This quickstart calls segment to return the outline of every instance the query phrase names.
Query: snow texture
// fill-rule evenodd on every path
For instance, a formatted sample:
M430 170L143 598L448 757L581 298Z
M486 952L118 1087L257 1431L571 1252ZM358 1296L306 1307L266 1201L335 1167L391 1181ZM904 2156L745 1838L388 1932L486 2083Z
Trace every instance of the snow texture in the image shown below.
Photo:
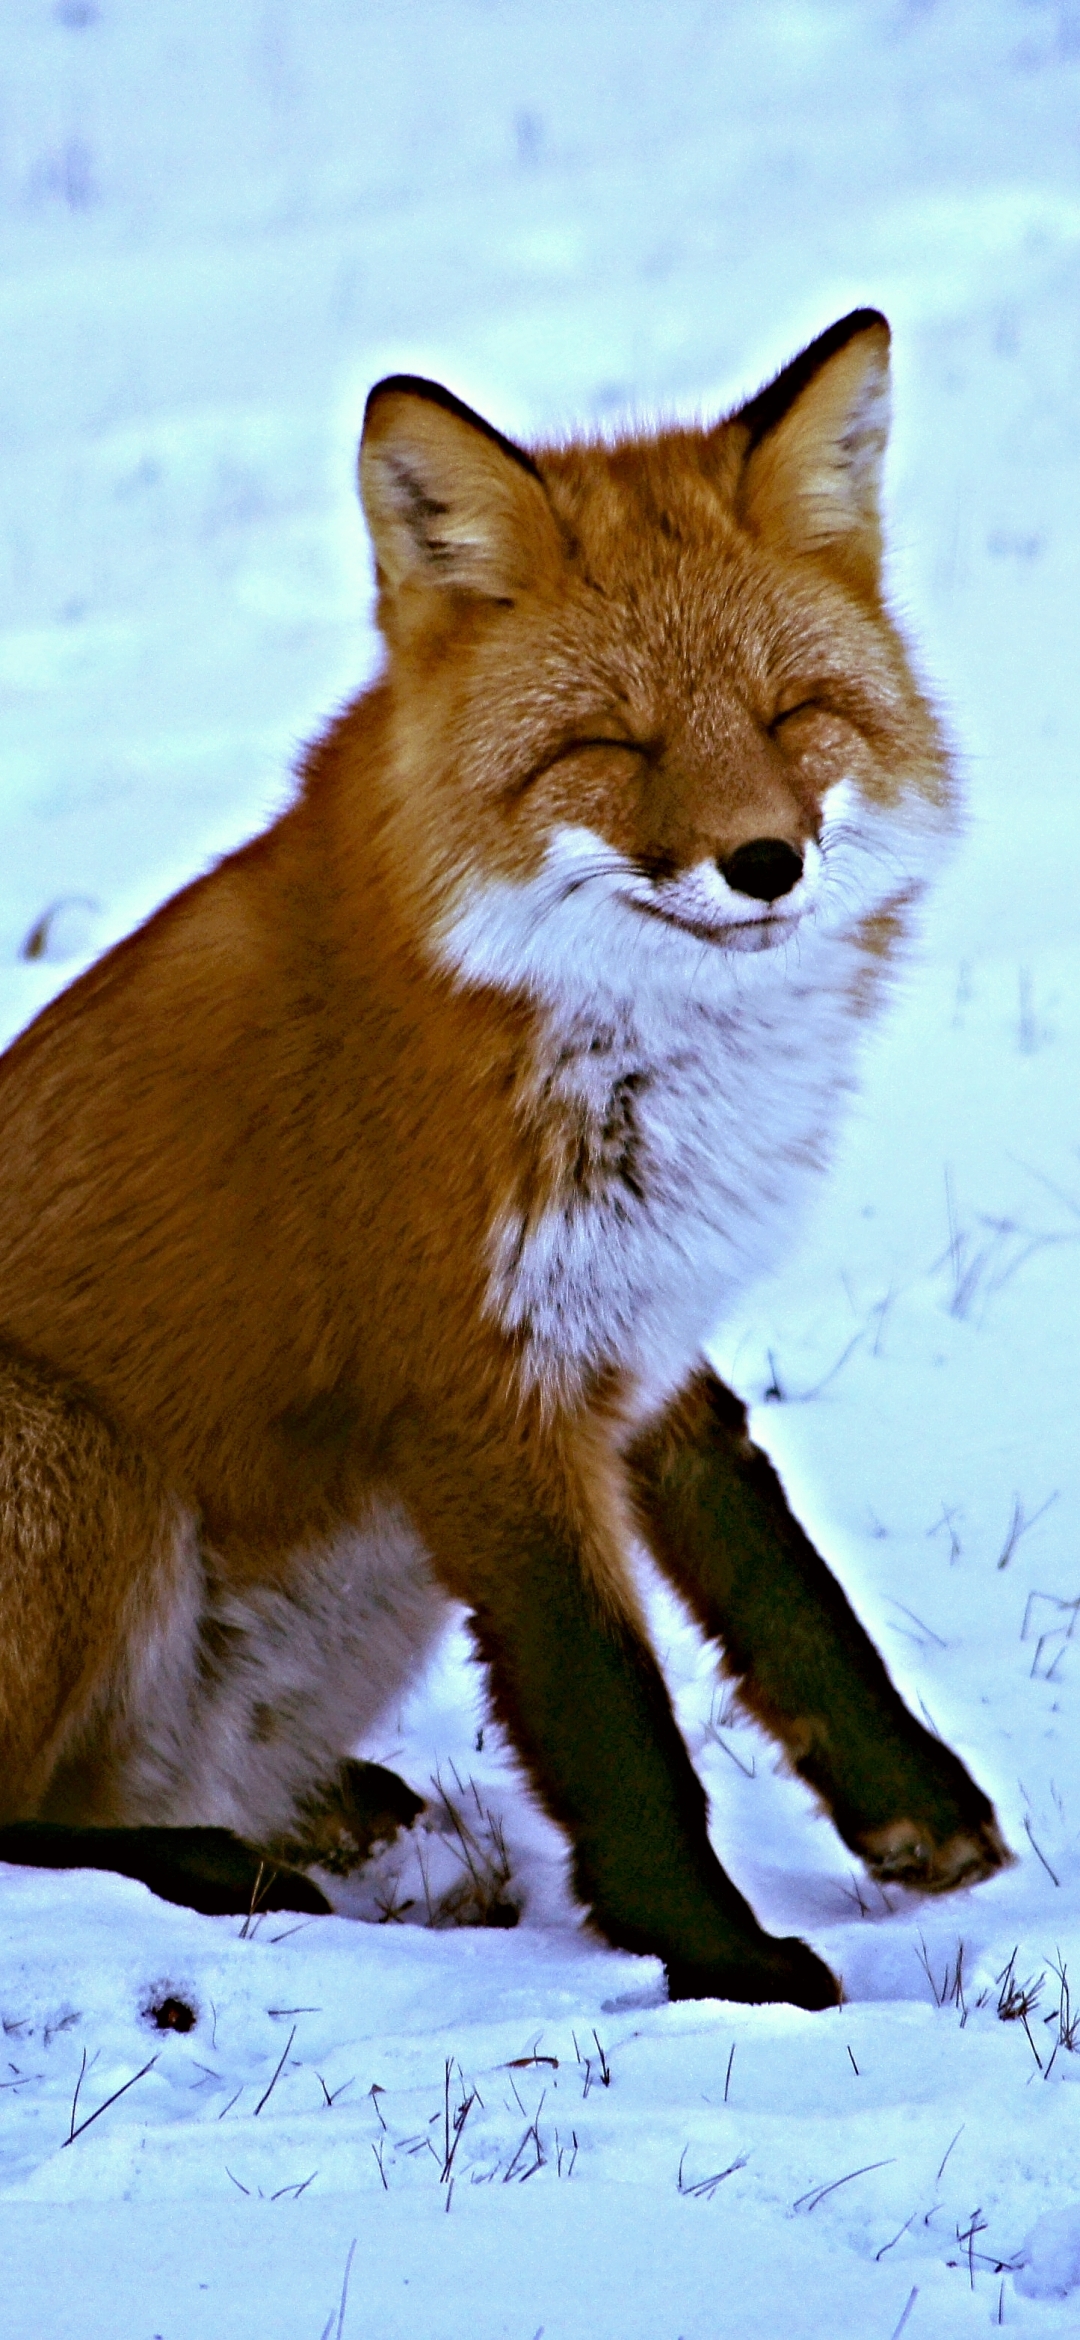
M1061 2299L1080 2287L1080 2205L1072 2203L1063 2208L1045 2213L1037 2222L1023 2245L1016 2274L1016 2289L1022 2296L1038 2299Z
M512 433L721 409L848 307L879 304L895 326L896 423L888 474L895 596L946 712L969 780L969 827L932 903L918 960L868 1050L864 1094L796 1263L724 1329L716 1354L899 1680L994 1794L1019 1864L976 1892L929 1906L870 1887L761 1737L724 1704L712 1659L670 1601L655 1599L656 1634L712 1807L716 1845L767 1924L804 1933L846 1979L839 2014L665 2003L658 1965L603 1949L574 1924L556 1834L532 1810L484 1717L460 1634L368 1751L447 1795L420 1838L329 1920L202 1920L117 1877L4 1872L0 1886L0 2242L5 2340L723 2340L948 2340L998 2327L1044 2336L1080 2333L1080 1439L1080 840L1075 709L1080 512L1080 15L1074 0L590 0L154 0L9 0L0 17L1 677L0 1029L6 1038L103 946L282 803L296 747L375 666L368 567L350 482L364 390L389 369L436 374ZM477 1911L471 1868L526 1906L515 1931L425 1922Z

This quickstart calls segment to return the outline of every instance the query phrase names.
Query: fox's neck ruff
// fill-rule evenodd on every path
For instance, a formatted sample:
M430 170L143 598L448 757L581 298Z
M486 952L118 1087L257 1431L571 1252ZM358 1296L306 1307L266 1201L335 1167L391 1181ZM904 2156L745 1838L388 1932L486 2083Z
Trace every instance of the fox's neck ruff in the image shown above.
M662 888L583 827L555 833L537 875L525 882L481 880L465 888L440 933L437 956L459 985L530 998L535 1009L533 1046L518 1083L514 1109L527 1134L528 1172L498 1202L489 1231L488 1311L520 1347L522 1380L559 1401L572 1401L596 1371L617 1366L637 1385L642 1413L665 1401L695 1369L703 1344L739 1295L782 1257L811 1175L825 1165L839 1104L850 1086L872 960L867 927L887 916L897 932L940 845L941 819L922 802L881 811L844 784L830 792L820 844L797 888L775 905L732 896L719 875L703 865Z

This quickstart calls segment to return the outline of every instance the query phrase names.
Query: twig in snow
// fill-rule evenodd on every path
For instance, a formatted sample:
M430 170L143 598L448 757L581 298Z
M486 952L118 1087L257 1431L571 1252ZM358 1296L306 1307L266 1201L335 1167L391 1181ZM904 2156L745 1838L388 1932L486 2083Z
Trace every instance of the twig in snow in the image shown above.
M524 2182L545 2165L546 2157L543 2151L539 2133L539 2120L544 2100L542 2096L533 2121L526 2130L503 2176L503 2184L508 2183L518 2171L518 2164L527 2145L532 2140L534 2159L531 2165L520 2173L519 2182Z
M152 2069L159 2059L159 2051L135 2074L124 2083L110 2096L80 2123L72 2126L68 2137L64 2140L61 2149L65 2149L114 2103Z
M939 2008L954 2002L961 2014L961 2027L965 2026L969 2010L964 1996L963 1979L963 1965L966 1946L962 1938L958 1940L955 1967L946 1962L943 1979L939 1987L932 1970L924 1938L920 1932L917 1955L929 1982L935 2003Z
M899 2320L891 2336L891 2340L899 2340L909 2319L918 2296L918 2286L913 2286Z
M937 1632L922 1620L906 1605L895 1598L891 1598L890 1604L898 1609L916 1629L916 1634L905 1633L904 1627L894 1626L892 1629L915 1641L917 1646L927 1646L930 1642L945 1651L950 1645ZM921 1641L917 1640L919 1635L925 1638Z
M1004 1545L996 1563L997 1570L1002 1570L1008 1565L1022 1539L1053 1505L1059 1498L1060 1490L1054 1490L1030 1518L1026 1517L1022 1500L1018 1493L1014 1495L1012 1512Z
M450 2110L450 2083L454 2060L447 2057L444 2069L444 2152L440 2178L441 2183L453 2183L451 2174L455 2156L466 2121L476 2099L475 2091L462 2099L452 2117Z
M784 1390L780 1385L772 1351L768 1352L771 1380L763 1395L764 1401L795 1403L811 1403L822 1393L839 1373L865 1337L866 1326L858 1329L832 1364L814 1385L799 1391Z
M882 2246L875 2254L875 2262L880 2263L884 2256L888 2253L910 2228L918 2214L917 2211L911 2214L894 2236Z
M812 2187L792 2204L793 2212L805 2206L808 2215L831 2193L860 2176L893 2164L895 2157L889 2157L874 2164L865 2165L821 2186Z
M263 2095L254 2109L253 2117L258 2117L273 2091L282 2071L295 2039L297 2027L294 2025L275 2071Z
M83 2045L80 2071L75 2087L72 2104L69 2131L67 2142L71 2142L75 2134L75 2121L79 2096L83 2080L85 2076L87 2061L86 2047Z
M1060 1887L1061 1880L1057 1875L1036 1841L1033 1834L1029 1817L1025 1816L1023 1825L1033 1850L1055 1887Z
M347 2255L335 2327L335 2314L332 2310L319 2340L342 2340L351 2269L358 2239L354 2237Z
M677 2175L677 2191L686 2198L699 2198L712 2200L718 2187L730 2176L747 2165L748 2155L740 2155L726 2168L698 2181L684 2183L683 2172L688 2145L681 2156Z
M339 2096L348 2088L354 2084L355 2076L352 2076L332 2092L328 2090L322 2074L317 2074L323 2092L327 2108L331 2108Z
M877 1327L871 1349L871 1356L878 1357L881 1353L882 1344L886 1320L897 1296L895 1287L891 1284L883 1299L871 1309L870 1314L877 1317Z
M266 1862L260 1859L253 1885L249 1907L241 1928L239 1939L244 1940L249 1938L255 1920L259 1902L269 1882L269 1875Z
M1019 1946L1015 1946L1005 1967L995 1980L999 1993L997 2007L999 2019L1007 2022L1023 2019L1035 2010L1045 1981L1045 1972L1035 1977L1030 1976L1021 1984L1016 1977L1014 1969Z
M728 2102L730 2084L736 2045L734 2040L730 2049L726 2071L723 2096L724 2103Z
M972 2214L968 2228L962 2232L957 2226L956 2239L961 2248L966 2248L970 2289L974 2292L974 2262L975 2258L974 2241L976 2236L986 2230L987 2222L982 2215L981 2209L976 2209Z
M941 1516L926 1532L927 1538L932 1538L944 1529L949 1534L949 1566L954 1565L962 1553L962 1543L956 1529L955 1521L964 1515L958 1506L947 1506L943 1501Z
M871 1915L870 1904L866 1899L859 1880L853 1871L851 1873L851 1887L840 1885L839 1889L846 1899L852 1902L862 1918L867 1918Z
M1057 2010L1043 2018L1047 2025L1057 2023L1057 2035L1049 2060L1043 2072L1043 2078L1048 2079L1060 2048L1072 2053L1077 2052L1077 2032L1080 2027L1080 2011L1073 2011L1066 1967L1059 1949L1056 1964L1051 1963L1051 1969L1059 1982L1059 2002Z
M1042 2062L1033 2038L1031 2032L1027 2014L1022 2011L1020 2019L1035 2061L1040 2071L1043 2070Z
M962 2123L953 2137L943 2156L935 2176L935 2186L939 2183L947 2163L960 2137L963 2133L966 2124Z
M728 1744L715 1724L710 1722L706 1727L706 1736L714 1743L733 1761L744 1776L751 1779L756 1778L756 1759L752 1753L748 1764L744 1762L735 1749Z

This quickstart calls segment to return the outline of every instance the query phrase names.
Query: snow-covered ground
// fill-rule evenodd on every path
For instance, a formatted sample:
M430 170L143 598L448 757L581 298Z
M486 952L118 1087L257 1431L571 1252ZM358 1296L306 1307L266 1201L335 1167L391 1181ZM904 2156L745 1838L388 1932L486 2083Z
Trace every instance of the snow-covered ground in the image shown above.
M481 1716L460 1640L372 1748L424 1790L437 1772L479 1861L501 1829L525 1915L515 1931L315 1920L212 1921L164 1906L124 1879L3 1872L0 1891L0 2328L14 2340L662 2340L946 2340L1000 2325L1034 2335L1080 2333L1080 1267L1080 813L1075 707L1080 536L1080 8L1071 0L351 0L7 0L0 18L0 688L0 1030L7 1037L96 951L282 802L295 748L373 667L367 560L350 481L364 389L391 367L439 374L510 431L719 409L845 308L870 300L893 319L898 413L890 480L895 593L945 707L969 781L970 831L944 877L902 998L869 1046L865 1094L794 1267L718 1336L717 1356L900 1680L997 1798L1019 1865L974 1894L929 1906L870 1890L762 1739L723 1704L709 1658L668 1602L656 1625L726 1861L769 1925L804 1932L846 1978L839 2015L664 2003L658 1967L596 1946L572 1926L553 1832L533 1815ZM379 1889L414 1922L467 1872L462 1840L443 1825ZM153 2023L169 1996L198 2018L186 2033Z

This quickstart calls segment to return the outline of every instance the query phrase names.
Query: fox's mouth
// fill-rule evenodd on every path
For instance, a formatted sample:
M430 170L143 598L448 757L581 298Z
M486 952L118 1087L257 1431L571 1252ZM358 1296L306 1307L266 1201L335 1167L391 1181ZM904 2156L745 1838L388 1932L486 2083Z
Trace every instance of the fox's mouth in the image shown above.
M799 923L798 916L779 914L772 910L740 920L710 922L683 915L656 903L629 896L631 906L646 916L660 921L695 939L721 948L743 952L759 952L776 946L790 937Z

